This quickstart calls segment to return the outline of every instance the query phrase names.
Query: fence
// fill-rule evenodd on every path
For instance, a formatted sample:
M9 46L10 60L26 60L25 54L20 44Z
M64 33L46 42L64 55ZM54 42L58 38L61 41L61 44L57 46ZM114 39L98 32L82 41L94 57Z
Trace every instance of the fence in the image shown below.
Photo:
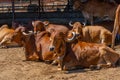
M81 12L75 11L73 11L71 5L67 5L67 3L62 3L64 4L58 3L47 3L42 6L38 6L38 3L28 4L30 3L18 4L20 3L15 3L15 8L14 6L15 11L15 15L14 16L16 21L19 21L26 22L30 20L40 19L43 20L48 20L55 23L62 23L64 24L69 22L70 21L83 21L83 18ZM5 4L7 5L0 6L0 24L8 23L11 24L13 16L12 11L12 6L9 4Z

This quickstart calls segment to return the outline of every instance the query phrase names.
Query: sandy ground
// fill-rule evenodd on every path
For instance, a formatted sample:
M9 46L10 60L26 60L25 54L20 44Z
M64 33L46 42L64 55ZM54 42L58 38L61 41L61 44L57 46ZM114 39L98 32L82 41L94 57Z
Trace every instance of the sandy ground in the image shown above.
M4 49L0 49L0 80L120 80L120 67L106 69L90 71L89 69L84 69L86 70L81 69L70 71L69 72L59 71L57 70L57 66L55 66L41 62L25 61L24 53L24 49L21 47L17 48L12 48ZM119 46L116 51L118 51L119 53L120 48Z

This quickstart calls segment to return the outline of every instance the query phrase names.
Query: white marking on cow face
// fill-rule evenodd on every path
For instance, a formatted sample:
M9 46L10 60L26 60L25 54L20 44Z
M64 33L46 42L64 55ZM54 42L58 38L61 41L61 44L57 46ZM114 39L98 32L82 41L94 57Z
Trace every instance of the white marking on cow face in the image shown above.
M54 43L54 38L50 37L50 41L51 43L49 47L50 52L51 51L54 51L55 48Z

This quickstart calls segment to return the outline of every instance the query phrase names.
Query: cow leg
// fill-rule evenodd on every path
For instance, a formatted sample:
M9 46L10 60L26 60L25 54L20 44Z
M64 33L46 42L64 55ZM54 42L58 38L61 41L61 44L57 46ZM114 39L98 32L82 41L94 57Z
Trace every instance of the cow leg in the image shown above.
M94 16L90 15L90 20L89 18L90 22L90 26L91 25L95 24L93 22L93 17Z
M85 22L84 25L87 25L89 18L89 14L86 12L82 12L83 15L85 19L84 18Z
M60 56L62 57L58 57L58 59L55 60L58 62L58 70L63 70L63 57L65 56Z
M57 65L58 63L58 61L57 60L53 60L51 64L53 65Z
M0 46L1 48L6 48L6 46L3 45L6 42L10 40L10 38L4 37L0 43ZM3 46L2 45L3 45Z
M104 38L102 38L101 41L101 43L107 45Z
M108 68L112 66L113 65L114 66L116 64L112 64L112 62L110 60L110 56L107 51L105 47L103 47L99 49L100 54L100 58L97 65L91 65L90 68L92 70L97 69L98 70L102 68Z
M8 40L4 39L0 42L0 46L5 42Z
M105 64L100 63L100 64L97 65L104 68L105 67L111 67L112 65L111 61L110 60L110 55L108 54L108 50L107 52L105 47L101 47L103 48L99 48L101 49L99 50L101 55L101 59L102 57L105 62Z

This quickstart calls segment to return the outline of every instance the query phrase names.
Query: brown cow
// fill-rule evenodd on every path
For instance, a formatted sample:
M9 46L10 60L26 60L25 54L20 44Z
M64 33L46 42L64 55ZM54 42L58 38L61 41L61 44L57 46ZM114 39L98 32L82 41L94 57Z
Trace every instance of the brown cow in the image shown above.
M19 44L23 44L23 45L25 49L25 54L26 60L37 61L35 60L40 60L52 62L55 58L57 56L54 54L52 53L54 52L50 51L49 46L51 42L50 41L50 35L52 34L46 31L43 31L39 33L35 34L33 32L31 33L25 33L24 31L24 34L21 30L21 28L17 28L19 29L16 29L14 34L12 38L12 41L14 41L18 43Z
M73 26L73 29L68 32L68 37L69 39L67 40L71 41L77 38L78 38L78 40L87 42L98 43L103 43L107 45L111 45L112 35L112 33L108 30L101 26L86 26L82 27L84 26L79 22L76 22L72 25L70 26Z
M6 45L10 43L10 40L15 30L13 29L9 29L8 25L6 24L5 24L1 26L0 29L0 46L3 45L5 46Z
M115 12L118 5L117 3L111 2L110 3L105 1L97 0L89 0L83 3L79 0L73 0L73 9L82 11L83 15L85 18L85 22L86 24L88 19L90 22L90 24L94 25L93 24L93 17L96 17L103 18L107 16L110 20L114 20Z
M94 25L97 26L102 26L111 32L113 31L114 25L114 21L112 20L102 20L104 21L95 22Z
M40 31L44 31L45 30L50 32L51 29L55 29L53 30L57 31L57 33L61 32L66 33L68 33L66 32L70 29L68 27L63 25L53 24L49 23L49 21L44 21L44 22L37 20L35 21L33 21L32 24L33 24L34 30L35 33Z
M115 36L116 38L117 33L120 34L120 5L119 5L116 11L116 13L114 23L114 28L112 34L112 46L110 47L114 48L115 40Z
M116 62L119 60L120 56L120 55L113 50L113 49L106 46L102 44L90 43L88 43L80 41L79 42L75 40L76 41L70 42L66 42L66 37L63 33L59 33L59 35L55 36L57 35L51 35L51 41L54 43L51 43L50 48L52 48L52 49L56 54L58 56L58 60L60 64L62 70L68 70L75 69L77 67L88 68L90 67L92 69L98 69L105 68L114 67L116 66Z

